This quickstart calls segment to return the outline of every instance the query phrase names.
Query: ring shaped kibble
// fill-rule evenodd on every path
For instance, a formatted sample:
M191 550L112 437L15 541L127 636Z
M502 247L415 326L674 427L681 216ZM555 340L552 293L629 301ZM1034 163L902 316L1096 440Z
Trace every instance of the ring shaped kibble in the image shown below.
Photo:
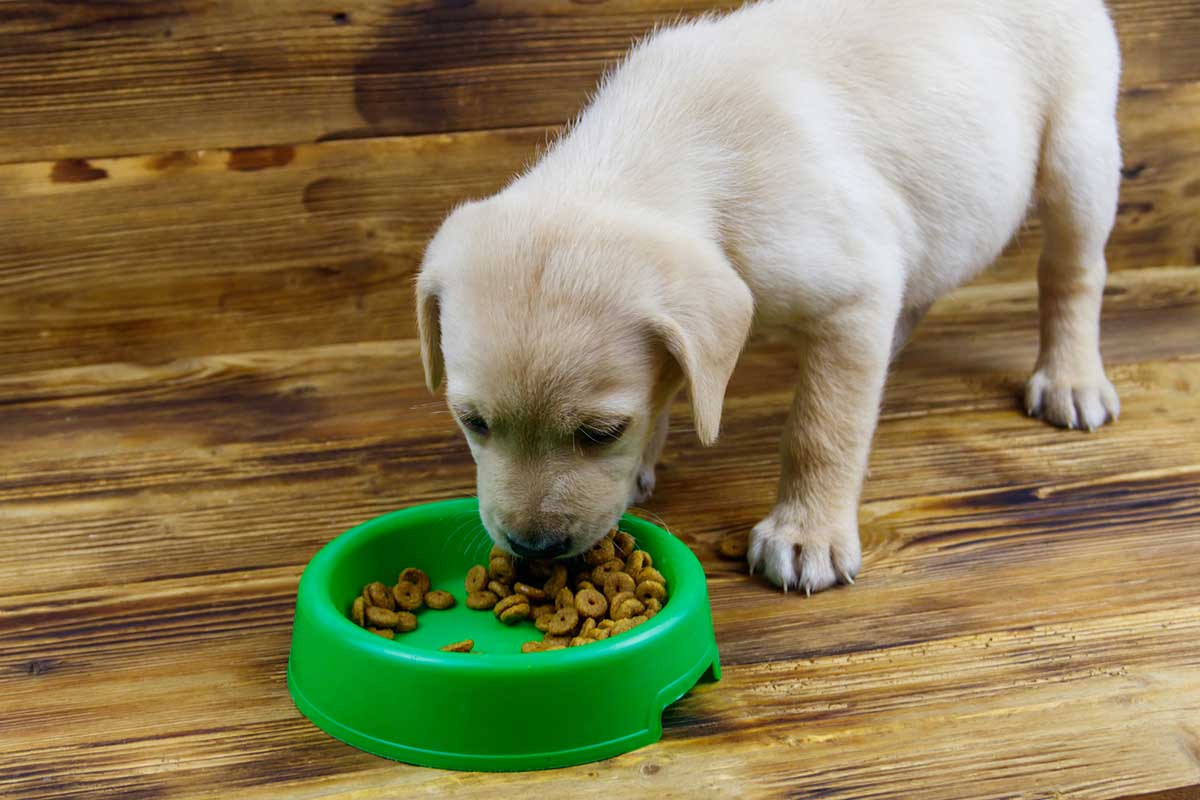
M532 602L543 602L547 597L546 592L541 589L522 582L518 582L513 585L513 591L526 596Z
M546 631L552 635L559 636L572 633L575 629L578 622L578 613L574 606L568 606L566 607L560 607L556 613L551 617L547 623Z
M555 601L556 608L574 607L574 594L570 589L563 587L556 596Z
M515 572L511 558L507 556L490 558L489 562L488 573L491 579L509 583L514 579Z
M597 566L611 560L615 560L615 547L613 541L607 537L602 539L598 542L584 554L584 558L585 562L592 566Z
M611 616L616 621L636 616L642 614L645 610L645 605L635 597L631 597L618 602L614 601Z
M397 612L375 606L366 606L365 619L366 623L369 627L384 628L396 628L399 623Z
M506 598L513 594L512 589L507 585L497 580L491 580L487 585L487 589L501 598Z
M665 589L666 579L658 570L651 567L646 567L634 577L639 584L646 581L651 581L661 583Z
M638 584L635 593L639 600L643 601L643 603L652 598L660 602L666 598L666 590L664 584L656 581L649 580L645 580Z
M414 611L419 609L423 605L424 599L424 594L418 585L406 582L401 582L392 588L392 593L395 599L396 606L400 609L407 611Z
M368 584L363 588L362 595L367 604L390 610L395 610L395 603L391 595L390 588L381 582L376 581Z
M468 592L472 592L481 591L485 589L489 579L488 576L487 568L481 565L472 566L468 571L465 582L465 587Z
M628 572L632 576L636 576L645 568L652 566L652 560L645 551L638 550L631 553L623 566L624 571Z
M625 566L619 559L613 559L596 566L591 573L591 579L593 583L603 586L607 575L622 571Z
M406 582L414 584L418 586L423 594L428 593L431 588L431 583L429 577L424 571L414 567L410 567L403 570L399 575L397 583L402 583Z
M396 611L397 621L395 630L399 632L409 632L416 629L418 623L415 615L406 611Z
M528 618L530 611L528 603L519 595L513 595L500 601L493 610L498 619L502 622L510 625ZM508 603L514 600L518 602Z
M351 618L358 626L363 627L365 624L365 610L366 604L362 596L358 596L353 600L351 611Z
M603 585L606 597L610 600L617 594L621 592L635 592L635 583L632 577L628 574L624 572L616 572L607 576Z
M440 648L440 650L448 652L470 652L473 648L474 644L474 640L464 640L462 641L448 644Z
M551 575L544 585L543 590L547 597L554 598L562 588L566 587L568 580L568 572L566 566L562 564L554 564Z
M443 590L436 590L426 593L424 599L425 605L434 610L443 610L451 608L456 604L456 600L452 594Z
M576 609L582 616L590 618L602 618L608 610L608 602L604 595L594 589L584 589L576 594L574 604Z
M499 600L498 596L491 592L486 590L475 591L469 592L466 601L467 607L476 610L487 610L493 608Z
M627 558L636 548L636 541L633 536L626 532L622 531L618 531L613 537L613 541L615 549L619 558Z
M394 639L395 633L393 630L385 628L368 627L367 630L372 633L387 639Z

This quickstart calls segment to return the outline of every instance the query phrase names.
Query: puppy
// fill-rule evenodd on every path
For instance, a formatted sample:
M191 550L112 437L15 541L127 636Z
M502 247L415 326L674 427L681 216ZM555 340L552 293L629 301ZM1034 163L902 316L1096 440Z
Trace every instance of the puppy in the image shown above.
M584 551L609 529L628 505L650 494L673 397L686 385L696 432L705 445L717 439L725 386L753 327L793 342L801 369L781 443L782 469L775 508L750 532L749 566L778 586L817 591L853 579L861 566L856 510L888 364L933 301L992 263L1021 224L1035 195L1046 238L1038 272L1041 347L1025 396L1028 412L1058 426L1091 430L1118 416L1118 400L1100 362L1099 316L1105 273L1104 246L1115 216L1120 158L1115 118L1120 52L1101 0L773 0L657 32L634 48L605 79L585 111L541 159L494 197L457 207L429 244L417 283L417 310L426 380L434 391L446 376L447 398L477 463L481 518L496 543L523 557L570 556Z

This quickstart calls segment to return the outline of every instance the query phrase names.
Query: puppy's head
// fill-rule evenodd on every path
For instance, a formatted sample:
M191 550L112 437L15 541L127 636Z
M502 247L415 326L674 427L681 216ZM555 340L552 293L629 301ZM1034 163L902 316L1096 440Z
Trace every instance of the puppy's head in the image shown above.
M706 445L717 437L724 390L749 329L753 308L750 292L717 247L688 239L675 230L614 209L579 209L512 196L510 192L455 210L429 245L416 287L422 360L431 392L446 378L448 402L476 461L481 517L494 542L513 553L531 557L571 556L587 550L615 524L630 502L642 456L652 436L656 417L685 383L689 389L697 434Z

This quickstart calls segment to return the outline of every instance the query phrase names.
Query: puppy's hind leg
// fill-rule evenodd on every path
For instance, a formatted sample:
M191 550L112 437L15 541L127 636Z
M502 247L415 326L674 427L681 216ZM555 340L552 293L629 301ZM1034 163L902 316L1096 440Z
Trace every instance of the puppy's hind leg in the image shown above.
M669 429L670 411L670 406L668 402L656 419L654 432L644 451L636 479L635 488L631 503L636 505L646 501L653 493L656 482L656 466L664 448Z
M1040 347L1035 370L1027 384L1025 401L1028 413L1062 427L1093 430L1119 415L1119 400L1104 371L1099 346L1100 310L1106 274L1104 246L1114 221L1118 192L1120 156L1112 100L1102 92L1091 92L1063 105L1049 122L1039 175L1039 213L1045 227L1045 242L1038 269L1040 328Z

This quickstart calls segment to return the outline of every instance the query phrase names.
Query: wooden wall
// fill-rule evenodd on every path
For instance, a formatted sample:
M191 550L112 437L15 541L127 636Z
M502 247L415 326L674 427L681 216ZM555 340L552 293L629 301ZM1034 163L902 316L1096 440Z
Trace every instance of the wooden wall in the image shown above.
M493 191L558 126L573 114L605 65L654 23L724 5L700 0L305 0L171 0L0 3L0 365L8 372L117 361L157 363L200 354L411 337L411 280L424 243L445 211L459 199ZM1114 0L1111 5L1126 56L1121 111L1126 167L1119 223L1109 248L1112 270L1200 262L1200 16L1194 0ZM1032 223L984 281L1028 275L1038 250L1037 226Z

